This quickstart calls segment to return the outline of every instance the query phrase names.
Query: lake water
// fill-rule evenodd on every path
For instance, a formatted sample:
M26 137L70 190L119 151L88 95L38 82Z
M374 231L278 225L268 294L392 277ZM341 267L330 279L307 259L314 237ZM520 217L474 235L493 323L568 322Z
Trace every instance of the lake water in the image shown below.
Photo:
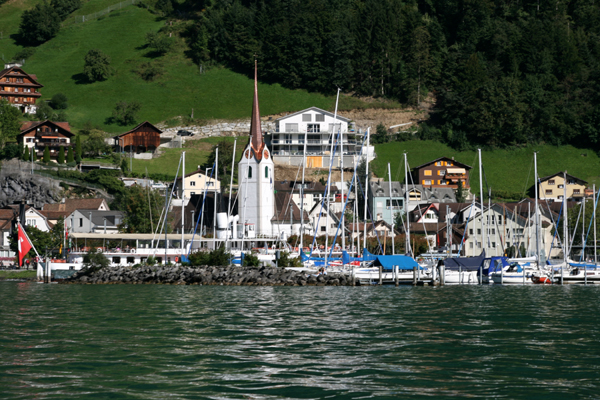
M409 398L488 398L531 399L600 398L600 287L511 287L489 286L479 287L255 287L132 285L48 285L20 282L0 282L0 399L224 399Z

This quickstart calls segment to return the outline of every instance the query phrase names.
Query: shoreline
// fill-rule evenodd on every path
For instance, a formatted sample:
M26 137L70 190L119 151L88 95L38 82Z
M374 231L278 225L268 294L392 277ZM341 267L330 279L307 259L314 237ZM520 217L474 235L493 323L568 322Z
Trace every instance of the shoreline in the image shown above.
M352 278L346 275L334 273L323 275L307 275L306 273L273 267L207 266L183 267L148 266L136 268L129 267L105 268L95 271L79 271L69 278L62 280L60 284L154 284L240 286L352 286Z

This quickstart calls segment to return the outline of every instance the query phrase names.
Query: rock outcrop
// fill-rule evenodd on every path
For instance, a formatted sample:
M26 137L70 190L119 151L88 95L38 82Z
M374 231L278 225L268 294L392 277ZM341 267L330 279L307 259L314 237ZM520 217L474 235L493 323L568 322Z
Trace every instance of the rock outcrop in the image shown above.
M0 173L0 208L17 201L26 200L35 207L40 209L45 203L54 203L58 194L60 191L60 187L57 181L39 175L31 174L27 164L13 159L12 161L3 163Z

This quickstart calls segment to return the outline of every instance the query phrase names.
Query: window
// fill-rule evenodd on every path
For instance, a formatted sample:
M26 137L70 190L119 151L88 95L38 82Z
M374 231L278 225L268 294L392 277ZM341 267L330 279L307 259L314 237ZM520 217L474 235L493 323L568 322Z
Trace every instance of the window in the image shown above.
M83 218L79 218L79 227L83 227Z
M190 184L191 187L195 187L196 186L196 182L195 181L191 181Z
M421 194L420 192L415 190L411 190L409 193L409 199L414 201L415 200L421 200Z
M573 189L573 194L580 194L580 189Z
M326 231L326 227L325 226L321 226L321 232L325 232Z
M212 187L214 186L214 182L209 181L209 182L206 183L207 188L208 187ZM251 177L251 172L250 170L250 176L248 177Z
M311 114L302 114L302 121L305 122L310 122L312 121Z
M438 166L442 166L442 163L443 162L439 161L438 162L437 161L435 165Z
M423 180L423 185L431 185L431 180Z
M114 256L116 257L112 257L112 263L115 264L120 264L121 262L121 257L120 257Z
M474 246L473 242L468 243L470 244L470 249L473 249L474 247Z
M445 170L439 170L437 171L439 176L445 176L446 172Z
M481 235L481 229L479 229L481 228L477 229L477 235Z
M430 176L432 175L432 171L430 170L425 170L424 173L425 176Z
M552 195L553 191L551 189L547 189L546 191L545 189L545 194L548 195Z
M377 208L381 208L383 207L383 203L381 202L377 202L376 204Z
M477 246L480 250L482 246L480 242L478 244L477 242Z
M325 117L324 114L316 114L315 117L315 121L318 122L323 122L325 121Z
M248 167L248 173L247 177L250 178L252 178L252 167Z
M563 184L559 184L558 187L559 189L563 189L564 187L564 185Z
M288 132L297 133L298 131L298 123L286 123L285 126L285 131Z
M496 242L491 242L491 246L492 248L496 248Z
M312 133L316 133L320 132L320 124L307 124L307 132Z
M268 176L269 174L269 170L267 166L265 166L265 178L266 178L270 177Z
M393 209L396 210L401 209L403 205L403 199L393 199L391 200L393 207ZM386 208L389 209L390 209L390 199L386 200Z
M548 185L555 185L555 180L551 179L553 180L548 180Z

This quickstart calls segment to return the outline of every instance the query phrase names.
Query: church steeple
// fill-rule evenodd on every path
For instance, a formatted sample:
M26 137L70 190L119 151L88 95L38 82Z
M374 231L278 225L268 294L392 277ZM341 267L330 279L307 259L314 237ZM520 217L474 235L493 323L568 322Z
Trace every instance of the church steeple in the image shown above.
M251 120L250 134L251 136L250 145L258 161L262 160L262 153L265 145L263 139L261 126L259 106L257 86L257 62L255 58L255 66L254 89L254 96Z

